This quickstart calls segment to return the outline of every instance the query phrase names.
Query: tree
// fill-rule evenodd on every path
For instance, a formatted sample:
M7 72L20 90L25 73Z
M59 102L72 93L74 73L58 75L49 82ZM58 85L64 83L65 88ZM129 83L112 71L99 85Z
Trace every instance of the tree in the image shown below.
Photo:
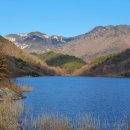
M0 53L0 80L2 80L8 78L9 78L10 72L9 74L8 68L8 64L6 60L5 56L2 52L1 50Z

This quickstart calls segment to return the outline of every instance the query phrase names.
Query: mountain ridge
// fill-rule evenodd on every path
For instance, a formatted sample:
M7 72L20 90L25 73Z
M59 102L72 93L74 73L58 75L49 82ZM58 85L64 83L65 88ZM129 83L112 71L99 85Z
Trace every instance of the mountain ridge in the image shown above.
M59 52L61 52L65 54L68 54L73 55L77 57L81 58L88 62L91 61L100 56L113 53L120 52L128 48L130 48L130 26L128 25L119 25L117 26L100 26L93 29L89 32L79 37L79 38L69 42L69 43L59 49Z
M47 34L39 32L33 32L26 34L20 34L21 36L15 34L7 35L6 38L12 40L14 40L15 37L18 36L16 42L13 42L22 49L23 49L28 52L43 53L45 53L49 51L53 51L78 57L81 58L87 62L90 62L96 58L101 56L103 55L120 52L128 48L130 48L130 25L120 25L112 26L114 25L110 25L108 26L98 26L88 32L84 34L72 37L54 36L48 36Z

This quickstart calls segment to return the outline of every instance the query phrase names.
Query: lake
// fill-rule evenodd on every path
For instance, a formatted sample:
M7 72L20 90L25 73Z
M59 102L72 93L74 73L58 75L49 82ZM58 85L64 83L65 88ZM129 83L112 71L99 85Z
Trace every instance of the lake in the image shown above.
M130 114L130 79L128 78L117 78L85 77L75 77L69 76L71 77L60 76L62 77L40 77L26 78L28 77L22 78L17 78L16 80L19 85L28 85L32 87L33 91L30 93L26 93L27 98L23 100L25 106L30 107L32 110L34 115L38 116L41 113L57 113L64 116L67 116L74 119L78 114L83 115L90 114L97 118L103 119L107 120L112 123L116 120L120 121L123 119L126 114Z

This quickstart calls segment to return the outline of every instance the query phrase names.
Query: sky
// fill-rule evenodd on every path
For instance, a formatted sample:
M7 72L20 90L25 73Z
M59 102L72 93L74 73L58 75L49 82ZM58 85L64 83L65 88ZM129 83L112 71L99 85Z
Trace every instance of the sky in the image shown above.
M0 3L0 35L4 35L12 33L27 33L35 31L39 31L45 33L49 35L60 35L68 37L73 36L79 35L87 32L92 29L96 26L101 26L126 24L130 25L130 0L1 0Z

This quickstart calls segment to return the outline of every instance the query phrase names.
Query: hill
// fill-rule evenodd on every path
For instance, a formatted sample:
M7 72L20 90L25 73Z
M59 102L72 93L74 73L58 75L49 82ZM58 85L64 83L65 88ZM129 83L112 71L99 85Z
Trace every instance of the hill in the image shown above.
M58 74L56 70L49 67L39 59L38 58L27 53L26 53L13 44L12 43L1 36L0 37L0 48L3 53L6 57L6 61L7 59L9 69L12 74L12 76L31 76L48 75L56 75Z
M50 52L43 54L39 54L38 57L44 61L44 63L45 61L47 65L56 67L60 67L67 70L67 71L71 73L72 72L75 70L80 68L86 64L86 62L81 59L74 56L66 55L58 53L57 53L50 51Z
M130 77L130 49L127 49L127 50L121 53L112 55L105 58L104 59L103 61L99 62L98 62L95 64L91 64L86 66L79 70L74 74L79 75L86 76L84 75L91 76L107 76L126 77Z

